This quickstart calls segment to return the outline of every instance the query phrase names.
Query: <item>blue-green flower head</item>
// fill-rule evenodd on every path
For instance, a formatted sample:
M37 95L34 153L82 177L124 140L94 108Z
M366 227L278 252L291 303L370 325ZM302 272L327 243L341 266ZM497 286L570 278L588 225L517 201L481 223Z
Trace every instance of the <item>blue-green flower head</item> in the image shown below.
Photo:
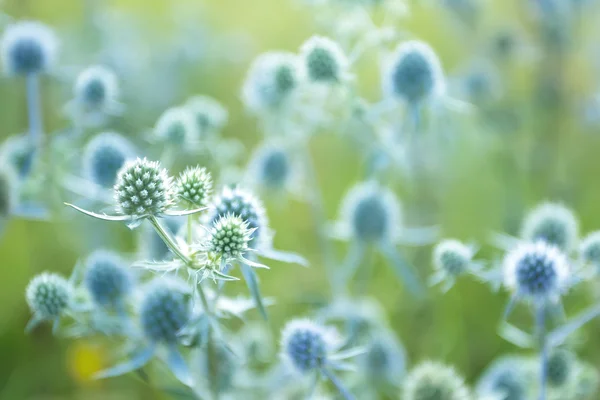
M349 63L346 56L338 43L329 38L318 36L313 36L302 45L300 52L306 75L309 81L319 83L336 83L344 81L348 76Z
M331 349L330 337L331 333L325 328L309 320L303 319L289 321L282 331L281 346L282 357L295 371L301 374L306 374L317 370L326 364L328 354Z
M182 201L195 208L207 207L209 203L213 185L210 173L204 168L197 166L195 167L188 167L185 171L181 173L176 182L177 195Z
M135 217L152 216L160 216L172 207L175 197L172 180L165 169L161 167L159 162L137 158L137 159L126 163L119 172L117 176L117 181L114 187L115 196L118 212L124 215Z
M178 342L178 335L181 330L188 322L190 315L189 295L185 292L183 287L177 283L168 281L155 281L146 289L145 296L142 301L140 310L141 326L146 337L151 341L172 344Z
M414 368L405 379L402 388L402 394L401 398L404 400L470 400L470 393L462 377L451 367L441 363L435 362L423 362Z
M300 82L300 64L296 55L284 52L269 52L258 56L251 66L242 89L242 99L247 108L252 112L259 113L279 110L286 105Z
M12 166L17 173L19 178L21 179L27 176L33 163L34 147L29 137L24 135L16 135L8 138L4 141L0 150L0 158Z
M543 241L549 244L557 247L563 251L568 252L574 249L578 240L579 228L579 224L576 216L571 210L561 204L553 203L543 203L528 213L522 226L521 237L526 240L531 241Z
M133 284L132 277L128 269L125 261L117 254L113 252L102 250L98 250L90 255L86 261L86 268L84 278L84 283L87 289L95 303L103 307L112 307L121 305L123 300L126 298L131 289Z
M600 267L600 231L596 231L591 233L583 239L580 245L580 258L585 262Z
M56 61L58 48L58 41L53 31L48 27L42 23L30 21L24 21L22 22L17 22L7 27L0 43L0 51L5 72L10 75L26 75L46 72L53 68Z
M235 188L225 187L219 195L214 198L211 210L208 216L208 223L213 224L220 218L229 215L237 216L247 223L247 228L253 231L252 238L249 243L250 248L258 248L266 243L270 239L268 229L268 222L262 202L250 192L240 188Z
M490 396L495 396L504 400L525 400L529 399L530 389L531 385L525 372L524 361L521 357L505 356L494 361L486 370L482 375L477 385L477 392L481 397Z
M173 107L165 111L160 117L156 124L154 131L158 139L165 143L178 147L193 144L199 142L199 131L193 114L186 107Z
M384 92L388 97L398 99L413 105L417 105L442 94L445 89L444 76L440 62L436 54L428 44L420 41L408 41L399 45L394 52L385 71L383 80Z
M566 385L575 372L577 365L577 360L575 356L571 351L561 348L555 348L550 354L548 358L547 371L548 384L553 387L562 387Z
M448 239L442 241L435 246L433 254L433 263L435 268L444 272L450 276L455 277L465 272L468 268L473 256L471 248L459 241L452 239Z
M198 132L201 138L206 138L209 134L220 131L226 124L228 120L228 112L221 103L211 97L205 96L194 96L186 102L185 107L195 120Z
M504 260L504 282L507 287L518 295L529 299L540 300L557 300L566 289L570 275L570 267L567 258L559 249L544 242L522 244L508 253Z
M364 182L356 185L350 189L343 202L341 209L341 218L346 223L351 235L359 240L367 242L377 242L394 239L402 224L401 208L396 196L392 191L379 185L377 182Z
M82 159L84 176L89 180L94 183L105 188L111 188L116 183L117 175L126 162L134 157L135 153L134 146L125 138L119 134L114 132L103 132L93 137L85 146Z
M103 66L90 66L78 75L74 88L74 95L77 102L89 110L96 110L100 111L109 109L119 100L119 88L117 76L111 69Z
M248 229L248 224L238 216L233 214L229 214L217 219L210 230L210 236L209 240L208 251L222 257L226 260L237 259L241 258L248 250L252 234L252 230Z
M269 144L260 147L255 151L250 165L252 178L256 180L258 184L265 188L278 190L286 187L293 175L293 167L290 155L283 147L278 145Z
M68 281L61 276L55 273L43 272L32 279L28 285L26 291L26 300L32 312L41 319L54 319L62 315L69 306L72 298L72 288Z
M370 382L394 382L403 377L406 371L406 355L402 345L388 332L375 334L367 345L366 351L361 357L361 364L368 377Z

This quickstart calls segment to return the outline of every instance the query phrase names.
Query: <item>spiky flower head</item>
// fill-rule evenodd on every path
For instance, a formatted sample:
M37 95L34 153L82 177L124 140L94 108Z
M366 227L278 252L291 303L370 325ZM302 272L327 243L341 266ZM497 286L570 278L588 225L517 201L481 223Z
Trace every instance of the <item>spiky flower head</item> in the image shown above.
M462 377L451 367L437 362L423 362L412 370L405 379L402 389L402 399L407 400L466 400L470 399L470 395Z
M448 239L442 241L436 245L433 254L433 263L435 268L443 271L449 275L455 277L461 274L467 270L472 258L472 251L468 246L457 240L452 239Z
M25 75L46 72L54 66L56 59L58 47L58 41L53 31L45 25L38 22L28 21L14 23L7 27L2 38L0 45L0 49L4 70L10 75Z
M155 342L176 343L178 339L178 334L188 321L190 316L189 296L184 291L182 287L175 282L161 280L151 283L146 290L145 296L142 301L140 311L141 325L144 333L148 339Z
M318 36L313 36L302 45L300 52L308 79L313 82L326 83L334 83L342 81L347 77L349 63L343 51L338 43L329 38Z
M348 226L353 237L363 241L370 242L393 239L396 234L396 230L401 226L401 207L395 195L391 190L382 187L378 184L374 182L363 182L352 187L345 197L341 209L341 218Z
M32 312L39 317L43 319L53 319L59 317L69 306L72 296L72 288L68 281L61 276L55 273L43 272L32 279L28 285L26 291L26 300Z
M3 160L0 160L0 226L3 220L7 219L11 214L17 202L17 176L12 166Z
M186 102L185 107L195 120L197 128L201 138L205 138L209 134L221 130L227 122L228 118L228 111L216 100L207 96L196 96L191 98Z
M115 253L110 251L98 250L91 254L86 261L86 268L84 278L84 283L92 298L97 304L103 307L107 307L118 306L127 295L132 287L132 278L123 259Z
M249 248L256 248L264 243L268 238L268 222L262 202L250 192L240 188L233 188L225 187L222 191L213 201L212 209L209 215L208 222L213 225L219 218L229 215L239 216L247 224L247 228L253 231L252 238L249 243Z
M4 141L0 150L0 158L12 166L17 173L19 178L24 178L29 172L33 163L34 147L29 137L25 135L16 135L8 138Z
M118 210L121 214L134 217L149 216L158 216L162 214L172 206L174 199L174 193L172 185L172 180L168 175L166 169L160 167L160 163L156 161L149 161L145 158L143 159L137 158L138 159L126 163L119 172L117 176L117 181L114 187L115 197L117 204Z
M527 366L523 357L505 356L496 360L488 367L479 380L477 387L478 394L484 399L486 395L505 400L527 400L529 397L529 388L531 385L525 372Z
M241 257L248 251L248 247L253 231L248 228L248 223L243 220L238 216L231 214L217 218L211 229L208 248L209 252L219 255L226 260L237 259Z
M105 110L118 101L119 93L119 87L116 74L109 68L102 66L91 66L81 72L77 78L74 88L74 95L79 104L90 110Z
M258 148L253 157L251 165L253 177L258 183L267 188L274 189L280 189L286 186L292 172L292 167L289 154L284 150L282 146L274 145L267 145Z
M576 217L572 211L561 204L551 203L543 203L535 208L526 216L521 233L522 238L529 241L543 241L549 244L557 247L563 251L568 252L573 249L576 244L578 237L579 225Z
M419 41L409 41L399 45L393 54L384 76L384 91L390 98L397 98L414 105L419 104L431 98L441 94L444 90L444 80L442 68L439 60L432 48L426 43Z
M562 348L557 348L551 352L548 358L547 370L548 384L553 387L562 387L569 381L577 365L577 361L575 355L571 352Z
M134 157L135 151L131 142L119 134L114 132L103 132L93 137L85 146L82 159L84 176L91 181L98 185L106 188L110 188L115 184L118 173L127 160Z
M580 256L583 261L600 267L600 231L597 231L590 234L583 239L580 245Z
M266 111L275 111L281 109L287 102L293 92L297 87L300 79L299 68L299 64L297 56L291 53L281 52L267 52L257 57L249 69L242 91L242 99L249 110L258 113Z
M504 282L507 287L523 297L534 299L556 299L566 288L570 272L567 258L558 248L541 241L539 242L522 244L508 253L504 260Z
M176 185L177 194L180 199L192 206L198 208L207 206L209 202L213 187L212 178L209 172L204 168L197 166L195 167L189 167L181 173L177 180Z
M199 140L199 133L196 122L192 113L186 107L174 107L167 110L161 115L156 124L154 131L157 137L162 141L175 146L182 146L186 144L194 143Z
M389 333L382 334L380 333L374 336L369 343L365 353L360 357L362 367L367 375L370 382L394 382L405 374L406 362L406 355L404 350L400 343Z
M296 319L287 323L282 332L281 345L282 358L297 372L303 374L309 373L318 369L326 364L327 360L327 356L331 348L329 336L331 333L324 327L306 319Z

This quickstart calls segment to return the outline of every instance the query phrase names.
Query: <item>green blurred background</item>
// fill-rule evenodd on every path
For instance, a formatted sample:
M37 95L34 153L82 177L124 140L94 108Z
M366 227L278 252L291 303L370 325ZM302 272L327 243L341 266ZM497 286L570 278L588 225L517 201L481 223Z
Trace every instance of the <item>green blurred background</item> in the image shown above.
M487 0L477 30L470 31L436 1L410 2L411 14L404 19L402 28L416 37L429 42L438 53L450 78L475 54L486 56L486 49L502 29L518 29L534 61L517 63L505 72L503 102L515 111L517 121L499 132L486 128L485 119L468 124L470 137L485 136L485 148L463 140L442 172L448 179L440 190L439 219L444 235L484 243L489 230L515 229L515 222L526 209L545 199L564 201L580 215L583 233L600 228L600 187L598 183L600 143L599 128L582 123L579 106L596 91L598 70L594 64L598 54L597 7L578 23L568 48L562 55L559 72L550 68L558 62L546 56L524 0ZM11 221L0 241L0 399L149 399L163 397L131 376L97 382L88 379L90 374L110 362L106 355L112 344L83 340L74 342L52 337L47 325L26 336L23 331L30 314L24 300L24 289L31 276L45 269L69 274L77 260L89 251L81 237L103 227L98 222L87 220L50 223ZM238 138L250 149L261 140L254 120L244 112L238 93L252 57L269 49L297 50L304 40L317 31L311 11L298 6L291 0L222 0L218 1L116 0L102 2L103 6L126 13L151 28L143 43L156 58L162 56L154 41L174 30L178 23L171 15L175 7L188 8L188 17L207 30L197 43L204 45L232 33L243 39L230 50L238 53L235 62L214 63L209 53L184 71L172 70L172 74L185 74L184 90L175 96L176 103L197 92L213 96L231 111L225 135ZM444 296L433 291L428 301L416 304L378 257L369 292L384 306L390 322L407 350L411 362L431 358L453 362L471 382L495 356L517 350L495 334L507 297L467 278ZM309 313L306 297L325 299L327 286L307 205L293 201L283 204L265 199L272 227L277 231L275 247L292 250L318 262L308 269L276 264L270 271L261 271L263 294L278 298L271 310L273 328L278 329L287 318ZM361 177L358 151L340 135L322 135L314 139L312 147L329 219L337 217L338 204L348 188ZM2 10L14 19L38 19L56 28L60 36L68 38L63 48L78 40L74 32L87 26L84 0L4 0ZM23 82L5 77L0 82L0 139L25 130L27 121ZM47 132L63 128L68 124L59 111L68 98L72 78L45 81L44 117ZM134 135L153 124L160 112L136 112L136 93L124 93L134 118L114 127ZM579 349L582 358L597 365L600 361L600 322L594 322L586 328L586 343ZM538 81L546 70L560 85L560 102L540 107ZM367 98L377 100L381 87L373 66L366 62L359 65L361 88ZM566 301L567 313L577 311L598 297L593 291L572 294ZM136 236L124 227L111 227L118 235L117 246L124 251L133 251ZM400 179L395 186L408 211L419 199ZM71 60L74 68L97 62L92 50ZM409 251L424 278L430 271L429 259ZM150 89L160 80L151 64L142 66ZM532 166L522 161L524 155L536 153L536 146L542 146L542 158ZM485 244L479 257L492 258L499 254ZM529 315L524 311L515 316L516 323L529 324ZM342 245L337 247L339 260L346 250ZM154 93L157 99L164 95L158 86Z

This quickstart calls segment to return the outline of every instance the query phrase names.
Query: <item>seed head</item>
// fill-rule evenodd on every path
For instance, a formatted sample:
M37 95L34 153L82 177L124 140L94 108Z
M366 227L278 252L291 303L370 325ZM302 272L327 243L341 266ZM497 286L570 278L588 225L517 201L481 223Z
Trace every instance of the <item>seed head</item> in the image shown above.
M251 239L252 231L248 228L248 224L237 215L230 214L218 218L211 229L209 243L209 251L222 257L226 260L233 259L241 258L248 249L248 245Z
M26 300L32 312L41 318L46 319L51 319L59 317L65 311L69 305L72 297L72 289L69 283L60 275L53 273L43 272L32 279L28 285L26 291Z
M262 245L267 238L268 223L263 205L260 200L249 192L239 188L233 188L225 187L221 193L214 199L212 209L208 219L210 224L214 224L218 219L224 216L231 215L238 216L247 224L247 228L253 232L249 245L252 248Z
M98 250L90 255L86 262L86 269L84 277L84 283L92 298L97 304L103 307L111 307L119 305L129 292L132 286L132 278L124 261L117 254L108 251Z
M12 24L5 31L0 44L0 48L4 69L10 75L25 75L45 72L52 68L55 63L58 47L57 39L53 31L45 25L38 22L26 21Z
M168 175L166 169L160 168L160 163L138 158L136 160L127 162L119 172L117 176L117 181L114 188L118 210L121 214L136 217L146 216L150 215L155 216L159 216L169 209L172 205L174 200L174 196L171 179Z
M299 373L304 374L311 372L325 365L327 361L327 355L330 348L327 337L328 333L325 328L311 321L302 319L300 320L293 320L287 323L282 332L282 340L281 344L282 352L282 356L289 364L293 369Z
M566 288L567 281L569 277L569 264L565 256L559 249L544 242L522 244L507 254L504 261L504 280L507 287L528 298L540 299L557 298Z
M470 395L462 377L451 367L437 362L424 362L413 369L405 379L402 390L402 399L407 400L468 400Z
M117 77L113 71L103 66L93 66L84 70L77 78L74 89L74 95L76 100L87 109L92 110L105 110L118 101L119 93L119 87Z
M252 161L252 171L256 176L257 181L266 188L275 189L280 189L286 186L292 172L292 167L290 157L282 147L278 146L267 145L258 149L254 155Z
M287 103L291 95L298 85L299 81L299 63L297 58L294 54L282 52L269 52L261 55L255 60L251 66L245 81L242 91L242 98L246 106L252 111L256 113L279 110Z
M155 282L148 287L144 298L141 304L140 314L142 329L147 338L155 342L176 343L178 338L178 334L188 321L190 314L190 308L187 294L177 285L171 282L163 282Z
M228 119L228 112L219 102L212 98L207 96L196 96L189 99L186 103L185 107L195 120L197 129L201 138L205 138L211 133L219 131L224 127Z
M394 193L387 189L380 186L374 182L366 182L355 185L348 193L343 202L341 212L342 218L348 224L353 236L358 239L367 242L380 241L392 238L396 234L396 230L401 226L401 216L400 205Z
M578 222L576 217L571 210L559 204L551 203L545 203L536 207L527 215L522 228L521 237L526 240L531 241L543 241L558 248L563 251L568 252L573 249L576 244L578 237Z
M565 349L557 348L550 353L548 360L547 369L548 383L553 387L563 387L570 379L574 369L576 368L577 361L575 355L571 352Z
M406 356L404 350L397 340L389 334L376 334L369 343L366 351L361 358L363 367L367 375L369 382L394 382L405 374L406 360Z
M524 372L524 360L520 358L511 356L507 356L498 359L489 366L480 378L477 388L478 394L483 397L486 396L499 396L500 399L509 400L527 400L530 385Z
M384 75L384 91L389 97L403 100L410 104L418 104L442 93L444 89L444 80L442 68L437 56L430 46L424 42L416 41L409 41L398 46L391 58L390 63Z
M135 153L133 146L129 141L119 134L114 132L105 132L97 135L88 142L83 153L83 168L84 176L91 181L102 187L109 188L115 184L118 173L128 159L131 159Z
M450 276L455 277L461 274L467 270L472 258L472 252L470 248L457 240L449 239L441 242L435 247L433 255L433 263L435 268L443 271Z
M300 51L308 79L313 82L328 83L332 83L339 82L345 79L348 73L348 61L344 53L338 43L326 37L313 36L302 45Z
M24 135L18 135L7 138L2 145L0 152L0 158L12 166L17 173L19 178L24 178L29 173L33 161L34 147L31 142L29 137Z
M583 261L600 267L600 231L597 231L590 234L585 238L582 241L580 245L580 256Z
M160 117L155 126L155 135L162 141L178 147L199 141L199 133L194 116L187 108L181 107L175 107L166 110Z
M183 172L182 172L177 180L176 185L177 194L179 198L191 206L199 208L207 206L209 202L212 191L212 178L209 172L204 168L198 166L194 167L189 167Z

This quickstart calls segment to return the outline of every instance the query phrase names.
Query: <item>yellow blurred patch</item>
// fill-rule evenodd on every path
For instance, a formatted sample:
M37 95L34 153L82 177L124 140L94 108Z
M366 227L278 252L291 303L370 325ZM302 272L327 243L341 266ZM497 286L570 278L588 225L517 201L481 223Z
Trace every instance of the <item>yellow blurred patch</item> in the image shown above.
M103 346L94 343L94 344L84 341L78 341L71 345L68 350L67 355L68 368L72 377L78 381L84 383L89 383L92 379L93 375L102 369L104 365L104 359L103 355L105 352Z

